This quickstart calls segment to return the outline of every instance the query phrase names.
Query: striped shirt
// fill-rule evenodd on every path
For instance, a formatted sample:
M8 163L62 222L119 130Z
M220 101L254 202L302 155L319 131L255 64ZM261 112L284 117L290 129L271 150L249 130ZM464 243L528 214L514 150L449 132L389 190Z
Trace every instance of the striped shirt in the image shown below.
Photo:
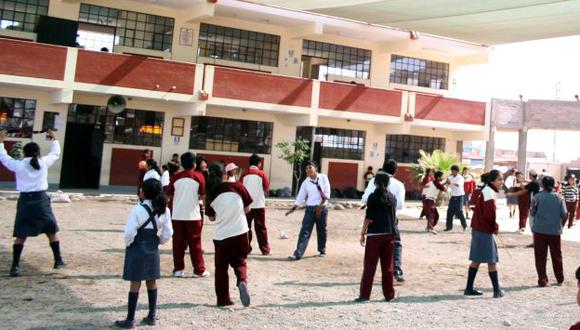
M562 194L566 202L574 202L578 200L578 187L575 185L565 185L562 191Z

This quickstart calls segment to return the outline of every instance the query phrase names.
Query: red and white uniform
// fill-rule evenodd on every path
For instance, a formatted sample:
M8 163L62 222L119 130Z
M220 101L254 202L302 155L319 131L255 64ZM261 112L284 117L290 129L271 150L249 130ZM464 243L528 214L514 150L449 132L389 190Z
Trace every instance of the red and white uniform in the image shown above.
M167 195L172 197L172 220L174 232L173 239L173 249L174 271L181 271L185 268L184 261L185 248L189 246L190 255L195 274L200 275L205 272L205 265L202 253L202 246L201 241L203 222L199 203L201 196L205 196L205 179L202 174L191 169L179 172L172 176L166 191Z
M247 282L247 254L249 253L248 226L244 210L247 207L252 203L252 199L248 191L241 182L225 182L218 186L217 194L212 200L208 200L206 211L207 216L215 218L214 244L215 248L215 287L217 298L217 304L222 306L230 304L228 268L231 264L237 279L237 285L241 282Z
M251 210L247 215L247 220L249 231L250 253L252 249L251 247L252 235L251 227L253 220L259 247L262 253L268 255L270 251L268 240L267 228L265 222L265 191L268 191L269 187L269 181L264 171L255 166L250 166L249 170L243 174L240 180L248 191L253 201L250 206Z

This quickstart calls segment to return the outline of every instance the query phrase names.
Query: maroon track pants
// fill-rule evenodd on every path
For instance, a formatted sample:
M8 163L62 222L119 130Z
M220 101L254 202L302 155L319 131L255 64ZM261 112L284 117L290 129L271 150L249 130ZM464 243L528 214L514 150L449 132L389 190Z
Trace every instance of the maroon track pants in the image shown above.
M393 298L395 294L393 282L394 282L394 249L395 235L381 235L377 236L367 236L365 249L364 262L364 268L360 288L360 297L366 299L370 299L372 287L378 261L380 260L382 276L382 288L385 299L389 300Z
M188 246L189 248L190 257L194 270L194 274L201 275L205 270L205 264L202 252L202 244L201 240L202 236L203 220L193 221L172 220L172 225L174 230L173 239L173 251L174 271L184 270L185 267L184 262L185 251Z
M568 211L568 216L565 218L563 218L562 225L565 226L566 224L566 219L568 222L568 228L572 227L574 221L576 210L578 206L578 201L574 201L576 202L566 202L566 207Z
M423 202L423 209L422 213L425 214L427 221L427 227L429 230L434 229L434 228L437 224L439 219L439 214L434 200L430 199L424 199Z
M255 230L259 248L263 254L270 254L270 247L268 241L268 236L267 229L265 221L265 208L260 208L258 209L253 209L248 213L246 214L249 230L248 234L249 238L249 252L251 253L252 249L251 244L253 236L252 233L252 222L254 222L254 230Z
M561 248L561 239L560 235L549 235L534 233L534 246L535 264L538 276L538 285L543 286L548 284L548 278L546 272L547 253L549 248L554 272L557 282L560 283L564 281L563 266Z
M226 305L231 303L229 291L229 283L228 268L230 265L233 269L237 279L237 284L247 281L247 257L249 249L248 233L245 233L237 236L227 238L223 240L214 240L215 252L215 289L218 305Z
M529 214L529 198L527 197L524 199L518 199L519 219L519 229L525 229L526 227L527 221Z

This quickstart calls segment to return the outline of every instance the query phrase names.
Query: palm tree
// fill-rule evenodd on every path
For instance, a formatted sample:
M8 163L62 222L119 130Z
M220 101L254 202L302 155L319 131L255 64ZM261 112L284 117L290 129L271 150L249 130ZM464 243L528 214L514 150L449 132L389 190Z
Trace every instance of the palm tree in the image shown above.
M446 153L440 150L434 150L431 154L427 153L423 150L419 150L420 158L416 161L419 163L414 165L410 168L415 175L416 182L420 182L426 173L427 169L433 169L436 171L442 171L446 175L448 175L452 166L455 165L460 166L461 164L460 158L455 154Z

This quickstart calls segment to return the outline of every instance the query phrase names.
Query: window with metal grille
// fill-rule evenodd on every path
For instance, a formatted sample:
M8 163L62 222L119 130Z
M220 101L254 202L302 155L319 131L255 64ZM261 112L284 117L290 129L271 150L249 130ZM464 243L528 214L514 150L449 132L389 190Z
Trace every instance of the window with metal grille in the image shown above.
M408 57L397 55L391 55L390 76L390 82L393 83L401 84L424 87L435 89L448 89L449 64L445 63L416 58Z
M327 60L326 65L321 65L321 76L326 74L364 79L370 79L371 54L371 50L364 49L345 46L309 40L303 40L303 44L302 55L312 57L319 58Z
M191 131L189 149L206 150L267 154L271 154L273 123L269 122L242 120L213 117L192 117L191 126Z
M109 143L160 147L162 142L164 119L164 113L162 112L131 109L127 109L118 114L114 114L108 111L105 106L97 106L89 105L73 104L69 107L68 118L68 122L91 124L95 124L95 129L104 129L105 138L105 142Z
M32 137L36 105L36 100L30 99L24 99L5 97L0 97L0 130L9 130L9 136L15 137L28 138Z
M0 28L3 29L29 32L33 32L38 22L39 16L48 14L48 8L49 0L9 0L7 1L0 1Z
M163 51L170 52L172 48L174 22L173 18L154 15L86 4L81 4L79 17L79 21L99 25L115 27L115 44L130 47Z
M240 62L250 63L274 67L278 67L280 36L239 29L202 23L201 22L198 47L198 56Z
M389 159L393 159L401 163L417 163L417 161L420 157L419 150L423 150L428 153L431 153L435 150L444 150L445 146L445 139L425 136L403 135L387 135L385 149L385 160Z
M321 127L317 127L315 133L316 142L320 142L321 146L321 157L326 158L364 160L364 154L366 131ZM298 127L296 136L301 137L310 143L312 131L312 127L304 126L306 127Z

